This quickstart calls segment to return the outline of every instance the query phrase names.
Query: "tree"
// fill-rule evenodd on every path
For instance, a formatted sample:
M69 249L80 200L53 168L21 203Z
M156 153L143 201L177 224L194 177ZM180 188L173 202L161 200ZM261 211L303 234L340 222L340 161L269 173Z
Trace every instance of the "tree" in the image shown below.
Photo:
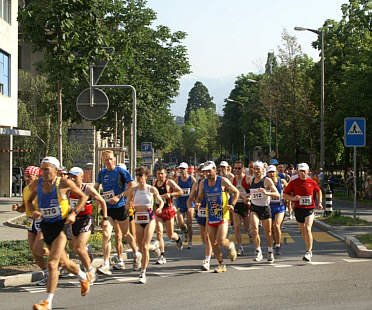
M202 82L197 81L194 85L193 87L190 91L184 118L185 118L185 123L189 119L191 111L195 111L201 108L215 112L216 111L216 107L214 103L213 102L213 97L210 96L207 87L205 87L202 83Z

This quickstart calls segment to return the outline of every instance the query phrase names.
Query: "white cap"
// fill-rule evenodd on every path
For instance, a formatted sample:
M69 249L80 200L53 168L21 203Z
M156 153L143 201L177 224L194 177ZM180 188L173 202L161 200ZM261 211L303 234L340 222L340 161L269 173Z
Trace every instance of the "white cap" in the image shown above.
M212 168L216 168L216 166L214 162L212 161L208 161L204 163L204 168L203 166L202 171L209 170L214 169Z
M54 166L56 167L54 168L60 169L60 163L58 159L54 157L49 156L44 158L43 158L41 162L41 164L44 163L48 163Z
M260 161L255 161L254 163L254 167L264 168L264 163Z
M82 174L83 176L84 172L80 167L73 167L69 170L68 174L71 174L77 176L77 175Z
M188 169L188 164L186 162L182 162L177 168L181 168Z
M276 166L275 165L271 165L269 166L268 167L267 172L274 172L272 171L276 172L277 170Z
M125 163L120 163L116 165L118 166L126 170L127 170L127 167Z
M307 163L301 163L299 164L298 165L298 170L304 170L302 171L309 170L309 167Z
M221 161L220 165L218 166L224 167L228 167L229 165L227 161Z

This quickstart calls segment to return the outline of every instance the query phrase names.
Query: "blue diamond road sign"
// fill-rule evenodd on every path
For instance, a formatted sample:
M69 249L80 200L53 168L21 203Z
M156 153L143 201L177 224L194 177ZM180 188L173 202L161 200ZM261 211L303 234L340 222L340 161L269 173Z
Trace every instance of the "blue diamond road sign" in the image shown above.
M348 147L365 147L366 141L366 122L365 118L349 117L351 118L345 118L344 121L344 126L345 146Z

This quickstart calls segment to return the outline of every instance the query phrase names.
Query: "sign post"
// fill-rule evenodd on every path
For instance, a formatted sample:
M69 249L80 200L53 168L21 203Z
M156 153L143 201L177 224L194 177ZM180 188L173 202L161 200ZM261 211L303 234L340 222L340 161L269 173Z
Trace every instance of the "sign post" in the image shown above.
M354 215L354 220L356 220L356 194L357 190L356 181L356 150L357 147L365 147L366 141L366 122L365 118L359 117L360 118L354 117L346 118L344 120L345 147L354 147L353 161L354 159L354 172L353 179L354 183L353 185L354 195L353 199Z

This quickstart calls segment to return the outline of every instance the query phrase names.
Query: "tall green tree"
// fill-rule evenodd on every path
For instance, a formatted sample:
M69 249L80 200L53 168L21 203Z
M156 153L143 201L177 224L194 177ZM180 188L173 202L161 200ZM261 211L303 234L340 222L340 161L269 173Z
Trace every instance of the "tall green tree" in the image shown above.
M184 118L185 118L185 121L188 121L191 111L195 111L201 108L215 112L216 111L216 107L214 103L213 102L213 97L210 96L207 88L202 82L198 81L194 84L194 85L192 89L190 90Z

